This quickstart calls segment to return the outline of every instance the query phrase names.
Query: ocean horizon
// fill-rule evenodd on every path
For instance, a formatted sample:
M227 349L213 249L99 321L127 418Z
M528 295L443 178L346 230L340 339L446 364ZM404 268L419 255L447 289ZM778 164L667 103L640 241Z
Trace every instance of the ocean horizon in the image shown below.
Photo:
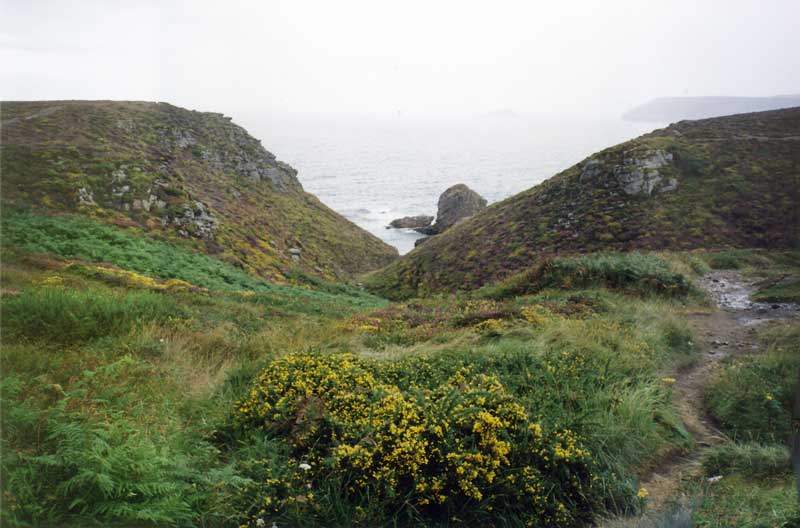
M413 249L415 240L423 236L411 230L386 228L390 221L399 217L423 214L436 215L438 195L454 184L464 183L484 197L491 204L530 188L598 151L661 127L666 124L630 122L611 117L539 117L508 115L504 113L497 115L427 119L416 117L262 117L245 114L234 119L257 137L269 151L298 170L298 177L304 188L343 216L396 248L402 255Z

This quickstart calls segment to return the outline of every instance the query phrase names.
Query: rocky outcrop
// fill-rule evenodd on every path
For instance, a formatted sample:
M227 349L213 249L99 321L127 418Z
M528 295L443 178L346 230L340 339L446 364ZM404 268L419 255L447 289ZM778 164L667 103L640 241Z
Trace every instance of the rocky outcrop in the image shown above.
M408 216L393 220L389 223L389 228L406 229L424 229L430 227L434 219L434 216L422 215L418 215L416 216Z
M663 168L671 164L673 160L673 154L662 150L653 150L634 155L626 155L621 165L616 166L612 169L614 175L626 194L630 195L651 196L654 190L665 191L670 191L677 189L677 180L673 178L665 185L660 184L664 178L661 172Z
M91 215L114 224L132 226L159 238L185 237L193 247L269 280L284 281L289 266L330 279L347 279L390 263L398 252L321 203L317 198L303 191L295 170L265 149L259 141L222 114L191 111L163 103L107 101L62 101L54 102L0 102L2 113L2 177L0 181L0 198L3 204Z
M623 154L621 163L614 164L595 158L591 158L583 163L579 179L580 184L588 187L602 185L604 180L610 178L613 183L622 189L624 193L630 196L651 196L655 193L669 192L677 190L679 182L673 169L674 157L672 153L661 149L640 151L627 151Z
M613 251L654 250L686 251L697 248L796 248L800 242L800 186L798 180L800 157L800 108L754 114L747 114L697 121L684 121L603 150L530 189L501 201L439 235L427 238L419 247L365 279L367 287L382 295L395 298L477 288L530 269L551 256Z
M438 204L438 210L435 223L428 228L417 230L424 234L433 235L441 233L453 226L458 222L475 214L486 208L488 202L477 193L464 184L458 184L449 188L439 197Z
M170 218L168 217L161 221L165 226L170 223L178 227L178 232L183 236L187 236L191 235L207 239L213 238L214 235L219 226L219 221L212 212L208 210L207 206L203 203L199 201L195 201L191 204L184 204L181 214Z

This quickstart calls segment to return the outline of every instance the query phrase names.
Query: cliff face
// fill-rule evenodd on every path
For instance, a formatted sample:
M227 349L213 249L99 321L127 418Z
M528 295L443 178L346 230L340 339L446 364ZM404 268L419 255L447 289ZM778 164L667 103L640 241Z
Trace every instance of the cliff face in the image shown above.
M55 101L47 102L2 102L2 201L6 207L85 214L110 223L146 230L149 234L194 247L269 279L280 280L291 266L328 278L343 278L388 264L397 255L396 250L343 218L302 189L294 169L263 148L259 141L221 114L188 111L165 103Z
M438 236L368 278L372 289L401 298L436 291L475 288L525 269L546 256L607 250L660 249L678 250L705 247L796 247L800 240L800 108L681 122L597 153L535 187L496 204Z

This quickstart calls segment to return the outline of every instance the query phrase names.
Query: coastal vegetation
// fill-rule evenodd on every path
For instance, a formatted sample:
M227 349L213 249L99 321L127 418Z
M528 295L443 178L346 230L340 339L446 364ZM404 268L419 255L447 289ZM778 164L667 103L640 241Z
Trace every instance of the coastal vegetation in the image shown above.
M302 188L294 169L263 148L259 141L221 114L191 111L163 103L94 101L50 101L42 102L2 102L2 178L0 188L4 205L38 214L77 213L107 224L145 232L163 241L206 253L270 282L285 282L292 269L325 279L347 281L359 273L385 265L398 255L396 250L334 212Z
M272 285L258 281L229 284L218 279L227 265L177 246L157 248L186 263L182 278L172 277L172 268L149 267L131 256L154 241L118 228L96 225L117 247L104 265L86 259L88 248L102 239L89 224L74 230L74 216L41 218L9 214L4 225L11 235L35 225L38 243L48 246L48 253L7 245L3 248L3 425L4 521L10 524L112 522L255 526L259 519L291 524L346 524L348 520L453 523L506 517L510 526L548 517L554 526L590 520L598 511L632 512L640 507L636 474L663 451L691 442L670 404L667 374L692 357L691 334L674 311L683 309L689 291L613 291L600 279L586 279L575 288L552 287L499 299L451 296L392 304L354 289ZM613 257L621 268L648 256ZM172 278L182 281L180 288L157 288ZM69 232L71 244L58 243Z
M796 206L800 201L800 151L795 143L800 125L800 108L693 121L683 121L599 152L534 187L495 204L437 236L367 278L368 288L381 295L397 299L457 289L469 290L506 279L551 256L614 251L767 248L793 249L800 243L800 215Z
M14 131L11 151L4 150L0 320L3 371L0 377L2 499L0 517L3 526L183 526L212 527L327 526L584 526L649 514L656 506L652 475L680 458L697 456L697 471L673 483L698 526L792 526L799 516L786 443L793 431L790 419L800 349L796 317L757 327L758 349L720 359L700 393L722 436L706 446L686 419L685 378L703 360L706 346L693 318L717 312L699 279L719 270L759 278L753 297L778 303L795 301L800 259L789 221L772 231L787 198L776 190L796 154L767 141L762 152L771 172L752 185L770 190L773 212L759 206L719 233L717 220L656 231L672 222L642 196L603 222L604 241L591 221L578 236L597 241L579 251L540 217L535 237L555 237L547 252L519 244L529 224L494 224L507 205L494 205L451 228L359 284L357 272L389 262L392 254L350 225L342 239L310 219L303 239L320 242L289 253L284 240L272 247L268 237L297 227L283 209L269 213L273 225L242 249L247 221L226 216L229 204L212 202L192 210L195 224L149 222L145 209L87 206L85 193L68 194L93 180L93 200L100 205L101 173L41 172L43 160L69 168L102 157L75 138L59 137L55 147L39 139L55 132L56 109ZM163 119L162 111L194 130L181 164L207 157L194 119L235 135L218 117L138 104L89 105L80 128L149 157L158 156L159 127L141 129L156 135L130 135L125 120ZM697 146L659 133L642 140L712 179L720 172L716 146L701 160L685 156ZM271 200L303 201L287 170L266 155L260 167L282 169L252 187ZM554 207L565 207L558 182L576 183L569 173L508 201L512 204L547 191ZM440 251L471 233L471 244L462 268ZM658 244L626 244L615 232L658 231ZM705 213L666 197L671 217ZM178 171L192 193L212 181ZM596 185L597 201L611 197L609 184ZM65 156L73 142L80 145L73 165ZM239 138L247 153L265 155L246 140ZM663 166L662 181L667 184L674 168ZM582 215L596 202L573 206ZM11 120L28 116L12 106ZM768 114L761 127L777 126Z

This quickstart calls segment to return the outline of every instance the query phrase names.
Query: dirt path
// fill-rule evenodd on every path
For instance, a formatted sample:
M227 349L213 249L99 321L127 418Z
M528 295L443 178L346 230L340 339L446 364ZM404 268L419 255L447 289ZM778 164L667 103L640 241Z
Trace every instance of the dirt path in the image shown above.
M722 439L704 405L703 398L705 387L721 360L728 356L758 352L759 348L756 338L757 327L770 321L800 318L800 305L784 303L754 303L748 298L756 289L757 281L747 280L736 271L715 271L704 276L696 282L697 286L706 291L715 305L710 311L689 314L689 322L693 329L699 352L698 360L677 373L673 393L674 402L680 413L684 426L694 439L693 449L688 453L676 452L668 455L651 474L644 478L641 484L649 493L647 513L643 518L622 520L606 524L606 528L617 527L643 527L651 525L653 518L657 518L669 501L676 498L681 482L685 477L698 474L704 450Z

